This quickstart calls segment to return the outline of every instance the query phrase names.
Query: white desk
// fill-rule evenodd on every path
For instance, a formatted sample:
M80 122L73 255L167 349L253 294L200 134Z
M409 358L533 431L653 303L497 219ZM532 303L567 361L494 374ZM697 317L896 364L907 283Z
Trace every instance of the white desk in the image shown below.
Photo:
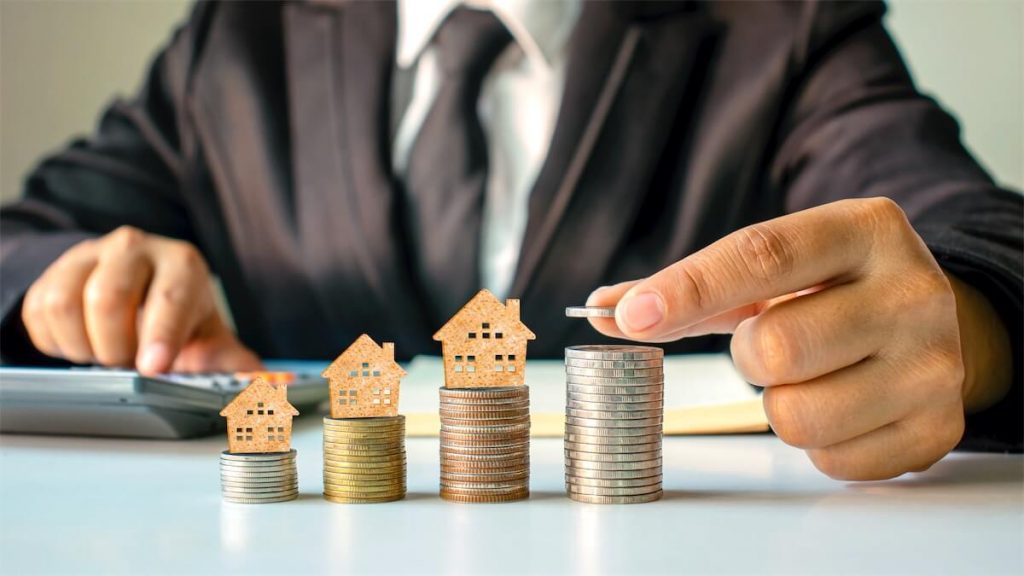
M665 500L651 504L620 506L581 505L563 495L561 441L553 438L533 441L532 498L527 502L491 505L451 504L437 497L437 439L409 439L409 497L403 502L374 505L337 505L321 499L320 420L315 416L298 419L295 434L301 494L297 502L252 506L221 503L217 459L223 444L221 437L179 442L0 436L0 574L84 572L110 574L201 573L458 573L702 573L1024 573L1024 487L1020 456L961 454L949 456L928 472L885 483L849 484L831 481L814 470L802 453L769 436L668 438L665 442Z

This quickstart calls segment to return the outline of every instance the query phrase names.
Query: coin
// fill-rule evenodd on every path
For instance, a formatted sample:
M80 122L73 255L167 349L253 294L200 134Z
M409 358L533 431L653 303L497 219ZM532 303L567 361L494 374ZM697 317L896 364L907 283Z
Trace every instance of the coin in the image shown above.
M579 426L568 423L564 426L567 434L574 434L594 436L641 436L661 434L662 430L662 424L640 426L632 428L628 427L619 428L605 427L595 427Z
M441 399L452 398L479 400L514 398L521 398L529 396L529 386L515 386L480 388L449 388L442 386L439 389Z
M565 308L565 313L566 317L577 318L587 318L592 317L613 318L615 315L615 306L609 306L601 307L599 306L571 306Z
M633 453L609 454L585 452L564 449L565 460L586 460L596 462L635 462L648 460L661 457L662 453L659 447L659 450L637 452Z
M339 418L323 417L324 425L349 426L359 428L398 426L404 425L405 419L404 414L391 417L369 417L347 418Z
M383 503L398 501L404 499L406 493L402 493L397 495L378 498L344 497L331 495L325 493L324 498L329 501L336 503L347 504L360 504Z
M565 357L565 365L569 366L585 368L608 368L615 369L642 368L663 367L664 363L663 358L657 358L645 360L602 360Z
M664 384L659 384L648 386L616 386L592 385L569 383L567 385L567 394L580 395L624 395L631 396L654 395L664 395Z
M227 502L241 504L262 504L280 502L290 501L297 498L298 493L296 493L272 499L257 499L247 498L229 497L225 496L224 499Z
M659 492L662 490L661 484L649 486L635 487L622 487L614 488L600 487L578 486L568 484L567 491L571 494L577 494L614 497L644 495Z
M575 470L640 470L654 468L661 468L663 459L659 458L641 461L623 462L607 462L573 459L566 458L565 463L566 467Z
M596 470L580 469L574 468L567 470L566 475L586 478L609 479L631 479L648 477L662 474L662 467L637 470Z
M584 418L573 416L566 416L565 420L567 424L580 427L623 428L657 427L661 427L664 419L660 415L656 417L632 419L608 419Z
M663 389L656 392L645 394L595 394L567 391L567 397L579 402L584 402L626 404L646 403L663 401L664 393Z
M442 491L440 497L450 502L473 503L500 503L517 501L529 498L529 490L507 494L483 494L477 495L461 494Z
M286 465L258 467L237 467L222 465L220 468L222 474L269 474L286 472L290 472L296 470L295 464L288 464Z
M276 462L282 460L293 460L296 456L296 450L292 449L288 452L274 453L232 453L227 451L221 452L221 461L225 460L242 462Z
M587 402L578 401L571 398L567 400L567 408L597 411L620 412L639 410L663 409L663 401L628 403L609 403Z
M628 487L651 486L660 486L662 482L662 474L654 475L656 476L628 479L610 479L588 478L566 475L566 482L579 486L606 487Z
M564 440L568 442L583 444L600 445L620 445L641 444L660 443L662 439L662 434L651 434L640 436L603 436L588 434L567 433Z
M624 504L645 503L659 500L663 497L663 492L659 491L651 494L632 496L602 496L574 493L570 493L570 498L578 502L598 504Z
M564 353L567 358L606 360L647 360L663 357L664 353L662 349L656 347L631 345L582 345L566 347Z
M566 374L578 376L586 376L608 378L643 378L647 379L656 378L663 378L664 374L662 366L643 368L587 368L570 365L565 365Z
M324 471L345 473L360 470L379 474L382 473L389 473L400 470L405 472L406 468L406 463L404 460L393 463L357 463L335 462L324 462Z

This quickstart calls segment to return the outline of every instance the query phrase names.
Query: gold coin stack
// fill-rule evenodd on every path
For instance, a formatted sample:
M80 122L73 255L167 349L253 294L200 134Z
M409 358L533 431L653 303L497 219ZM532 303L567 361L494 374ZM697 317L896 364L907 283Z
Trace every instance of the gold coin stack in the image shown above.
M324 417L324 495L327 500L340 503L374 503L401 500L406 496L406 478L405 423L404 415L391 417L359 418L336 419Z
M222 452L220 463L222 491L224 501L247 504L272 503L293 500L298 496L297 471L295 463L296 451L293 449L288 452L274 453L238 453Z
M440 494L443 499L459 502L508 502L529 498L529 435L530 431L529 390L526 386L485 388L440 388L440 461L441 467Z

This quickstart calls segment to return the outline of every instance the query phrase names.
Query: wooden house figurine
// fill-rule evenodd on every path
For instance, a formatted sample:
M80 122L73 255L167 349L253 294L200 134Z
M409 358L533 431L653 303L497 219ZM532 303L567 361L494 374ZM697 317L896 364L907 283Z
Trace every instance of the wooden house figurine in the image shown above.
M446 388L497 387L523 385L527 343L536 337L520 320L520 302L516 299L507 299L504 305L489 290L481 290L434 335L433 339L442 343Z
M228 448L229 453L272 453L289 451L292 428L292 419L300 413L287 400L287 386L283 384L271 384L261 377L256 377L232 402L221 411L220 415L227 418Z
M329 380L331 418L390 417L398 415L400 380L407 374L395 360L394 344L388 341L379 346L369 335L363 334L358 338L322 372L322 376Z

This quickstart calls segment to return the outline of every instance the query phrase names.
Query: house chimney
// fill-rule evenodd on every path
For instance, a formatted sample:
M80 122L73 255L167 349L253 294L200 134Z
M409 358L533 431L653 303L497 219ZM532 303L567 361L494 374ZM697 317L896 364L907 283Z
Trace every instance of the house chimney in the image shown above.
M506 299L506 309L517 321L520 317L520 301L517 299Z
M389 360L394 360L394 342L382 342L382 349L385 357Z

